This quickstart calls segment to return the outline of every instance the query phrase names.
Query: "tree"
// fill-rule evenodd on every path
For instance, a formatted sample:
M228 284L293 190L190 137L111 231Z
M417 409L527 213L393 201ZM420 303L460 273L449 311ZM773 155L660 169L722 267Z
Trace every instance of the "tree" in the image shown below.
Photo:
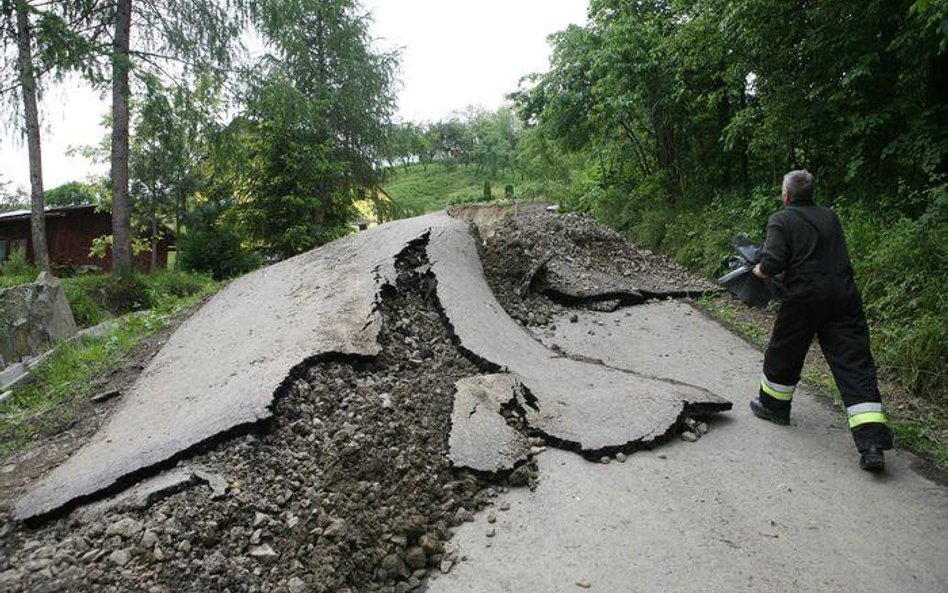
M96 205L102 203L107 188L89 183L75 182L68 182L45 192L46 204L55 207L79 205Z
M288 257L348 232L352 203L362 191L378 184L385 147L387 123L394 106L393 77L395 55L373 51L368 32L369 20L355 0L265 0L252 6L252 19L273 52L259 59L245 85L244 110L226 129L228 173L217 178L233 188L239 225L252 244L271 256Z
M232 45L240 30L242 2L235 0L161 0L153 2L133 2L129 0L116 0L113 17L114 29L110 59L112 72L112 118L111 163L113 234L113 271L119 275L129 273L132 268L132 252L131 207L129 203L129 127L131 88L129 75L135 62L143 69L151 68L171 79L178 79L182 73L208 68L219 69L228 67L232 59ZM140 42L140 47L132 47L132 23L134 19Z
M12 85L2 83L0 94L19 94L29 159L31 208L31 239L35 264L40 270L49 271L48 250L46 246L41 138L38 100L40 89L40 77L47 73L60 78L65 72L83 68L82 59L102 29L90 27L85 38L76 34L74 29L87 26L90 18L90 0L32 2L28 0L0 0L0 40L3 44L4 56L8 58L7 43L11 40L15 41L15 54L14 67L16 83ZM9 74L6 68L2 72L5 79Z

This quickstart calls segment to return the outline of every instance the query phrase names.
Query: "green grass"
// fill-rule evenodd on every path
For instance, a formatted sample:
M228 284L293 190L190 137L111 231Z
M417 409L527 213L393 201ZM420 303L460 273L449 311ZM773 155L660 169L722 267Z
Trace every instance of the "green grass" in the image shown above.
M505 185L514 185L515 197L517 193L517 183L509 170L493 176L486 172L478 173L473 165L469 166L459 165L452 167L436 163L428 164L426 171L421 165L410 165L407 171L401 167L391 170L383 188L394 200L404 215L416 215L439 210L453 204L484 201L484 181L490 182L492 199L503 199Z
M77 407L92 394L95 378L107 375L110 370L119 367L141 341L166 327L173 315L195 304L218 288L219 284L209 281L203 276L183 278L179 272L154 275L147 283L155 307L143 314L122 316L106 335L95 338L82 338L62 344L55 349L44 362L33 371L34 382L15 390L10 398L0 404L0 455L5 455L20 448L38 434L64 427L72 421Z

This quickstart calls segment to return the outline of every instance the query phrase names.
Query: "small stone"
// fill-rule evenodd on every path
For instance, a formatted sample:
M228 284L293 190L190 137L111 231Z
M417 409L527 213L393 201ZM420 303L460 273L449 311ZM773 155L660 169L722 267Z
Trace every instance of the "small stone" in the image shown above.
M441 552L443 546L442 545L439 538L432 534L424 534L419 539L419 544L426 554L435 554Z
M507 511L511 508L510 503L506 501L502 501L499 506L500 511Z
M497 513L493 510L492 510L488 512L487 517L487 522L492 524L496 523L497 517Z
M581 588L588 589L592 587L591 582L587 579L584 578L577 581L576 585Z
M627 457L624 453L620 452L618 453L617 453L615 457L616 461L622 463L626 462L627 458Z
M611 462L611 458L607 456L602 456L600 459L600 463L604 464L608 464Z
M253 527L255 528L270 520L270 516L265 513L260 512L256 512L254 516L253 523Z
M165 554L160 547L156 545L152 553L154 559L159 562L163 562L166 558Z
M570 323L574 323L578 322L578 315L576 314L572 314L569 318Z
M697 432L702 435L708 433L709 431L709 427L707 423L701 422L696 427Z
M250 537L250 545L259 545L261 542L262 533L262 529L257 529L253 531Z
M101 550L94 548L84 553L80 558L80 562L85 563L91 563L99 554Z
M151 529L147 529L144 533L140 542L143 547L149 549L154 547L158 540L157 534Z
M408 549L405 555L404 561L411 569L415 570L423 568L427 565L427 560L425 552L421 547L416 546Z
M338 519L334 521L325 529L324 534L327 537L341 537L345 533L347 529L347 525L344 519Z
M105 536L118 536L124 539L130 539L136 537L141 531L143 527L141 522L135 520L129 517L126 517L109 525L106 529Z
M119 566L123 566L127 564L131 558L129 551L125 549L120 549L112 552L109 556L109 560L113 563Z
M271 546L267 544L262 544L262 545L251 547L248 553L253 558L263 561L274 561L280 556L277 552L273 550Z
M496 528L492 526L491 525L486 532L486 537L491 538L495 536L496 534Z
M451 559L445 559L440 563L439 570L444 574L448 574L453 567L454 563Z
M300 519L295 515L291 515L287 520L287 526L289 529L293 529L298 523L299 525Z
M308 593L309 589L307 585L303 580L298 577L294 576L289 579L287 583L287 588L290 593Z
M186 554L190 552L192 548L192 546L189 540L183 540L178 544L177 549L178 551Z
M667 455L663 454L659 454L658 456L657 454L657 458L662 460L666 460L667 459Z
M680 436L681 440L688 442L695 442L699 439L698 435L690 431L685 431Z

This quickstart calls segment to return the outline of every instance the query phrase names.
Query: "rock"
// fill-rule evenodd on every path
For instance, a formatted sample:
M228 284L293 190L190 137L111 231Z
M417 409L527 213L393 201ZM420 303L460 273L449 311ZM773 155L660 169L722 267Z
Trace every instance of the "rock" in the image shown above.
M421 569L427 565L427 558L425 552L421 547L416 546L408 549L405 555L404 561L407 566L414 570Z
M425 553L429 555L439 553L442 551L443 547L441 541L436 535L430 534L424 534L419 539L419 544Z
M615 458L617 462L623 463L627 460L627 456L624 453L620 452L616 454Z
M509 484L516 487L525 486L529 484L532 473L530 467L527 465L523 465L512 471L508 479Z
M455 520L458 525L464 522L474 522L474 513L468 510L461 506L455 513Z
M608 456L602 456L600 459L600 463L604 464L608 464L611 462L611 458Z
M681 440L688 442L696 442L699 438L699 436L693 432L689 431L684 431L680 436Z
M576 314L572 314L569 318L570 323L577 323L578 321L578 315Z
M119 566L124 566L130 561L131 557L130 552L126 549L120 549L112 552L109 556L109 561Z
M23 577L22 571L15 569L9 569L3 572L0 572L0 589L5 590L13 590L13 588Z
M189 540L185 539L178 544L177 549L180 553L186 554L190 552L192 548L192 544Z
M76 333L76 324L69 304L58 279L44 272L39 275L34 283L11 287L0 291L0 302L4 303L0 317L0 356L8 363L39 355L47 351L55 344L71 337Z
M497 519L497 515L495 511L493 510L492 510L488 512L487 518L487 522L491 524L495 523Z
M273 550L271 546L267 544L263 544L261 545L251 547L248 553L251 557L261 561L274 561L280 556L277 552Z
M301 579L295 576L289 579L287 583L287 588L289 593L308 593L309 589L308 585Z
M396 554L389 554L383 558L379 566L383 570L392 576L406 574L406 569L405 564L401 557Z
M166 558L166 556L160 547L156 545L153 551L152 555L155 560L159 562L163 562Z
M577 581L576 585L581 588L588 589L592 587L591 582L587 579L584 578Z
M158 540L158 536L154 531L150 529L146 529L143 535L140 543L144 547L150 549L154 547Z
M496 534L496 528L492 526L491 525L486 532L486 537L491 538L495 536Z
M509 502L506 501L502 501L499 506L500 511L507 511L511 508Z
M341 519L336 519L324 530L324 536L328 537L339 538L343 536L347 530L347 525L345 520Z
M270 516L265 513L259 512L255 513L252 525L255 528L261 525L270 521Z
M126 517L111 524L106 529L105 536L118 536L124 539L131 539L137 537L144 527L141 522L135 520L130 517Z
M445 559L440 563L439 570L444 574L448 574L453 567L454 563L451 559Z
M701 422L696 427L698 433L702 435L707 434L709 431L709 427L707 423Z

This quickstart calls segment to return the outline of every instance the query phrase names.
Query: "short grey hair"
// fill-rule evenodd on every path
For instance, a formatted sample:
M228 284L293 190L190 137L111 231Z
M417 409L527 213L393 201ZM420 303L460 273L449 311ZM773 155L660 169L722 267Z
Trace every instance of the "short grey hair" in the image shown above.
M788 173L783 177L782 188L782 192L789 192L793 200L807 200L812 199L814 183L814 178L812 174L805 170L795 170Z

